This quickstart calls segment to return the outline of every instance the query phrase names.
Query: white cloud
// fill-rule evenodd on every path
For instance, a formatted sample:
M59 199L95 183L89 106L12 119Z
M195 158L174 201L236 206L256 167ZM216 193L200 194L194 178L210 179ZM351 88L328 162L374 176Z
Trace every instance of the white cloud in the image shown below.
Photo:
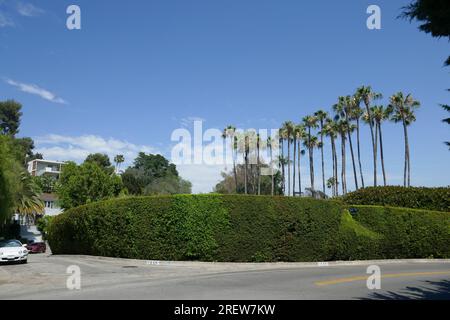
M28 84L15 81L10 79L6 79L5 82L10 85L18 88L20 91L31 94L36 95L44 99L54 103L63 104L67 104L67 102L53 93L36 85L32 84Z
M17 11L20 15L28 17L32 17L40 15L44 13L45 11L42 9L37 7L30 3L17 2Z
M139 152L151 153L154 154L159 153L156 149L150 146L133 144L126 141L110 138L106 139L96 135L68 136L52 134L34 138L36 146L36 152L42 153L45 159L53 160L82 162L89 154L96 153L106 153L112 161L116 154L123 154L125 158L125 165L130 165L136 157Z
M0 28L5 27L13 27L15 25L13 21L9 16L4 13L0 12Z

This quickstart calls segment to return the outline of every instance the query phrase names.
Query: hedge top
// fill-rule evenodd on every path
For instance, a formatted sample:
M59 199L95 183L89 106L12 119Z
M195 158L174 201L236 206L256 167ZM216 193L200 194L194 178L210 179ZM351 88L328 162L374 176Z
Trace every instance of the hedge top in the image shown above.
M423 187L417 188L411 187L409 188L393 186L386 187L371 187L362 189L348 194L342 198L344 203L352 205L371 205L400 207L409 208L430 210L450 212L450 187L432 188L427 188Z

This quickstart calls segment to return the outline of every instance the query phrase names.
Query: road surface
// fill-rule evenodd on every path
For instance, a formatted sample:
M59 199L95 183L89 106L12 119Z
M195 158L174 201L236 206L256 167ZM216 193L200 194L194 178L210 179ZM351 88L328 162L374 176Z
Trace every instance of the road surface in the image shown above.
M78 256L54 256L45 254L30 256L28 265L0 265L0 299L155 299L159 300L202 299L254 300L265 299L286 300L301 299L450 299L450 260L420 260L317 264L318 263L285 263L251 264L183 262L160 262ZM367 289L367 267L374 264L381 268L381 290L371 290ZM77 265L81 273L81 290L68 290L67 285L68 276L67 267Z

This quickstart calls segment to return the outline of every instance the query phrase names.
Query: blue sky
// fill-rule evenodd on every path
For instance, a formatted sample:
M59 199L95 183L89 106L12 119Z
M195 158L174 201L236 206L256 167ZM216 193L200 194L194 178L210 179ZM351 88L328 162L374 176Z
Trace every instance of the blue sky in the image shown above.
M396 18L406 1L342 1L208 0L52 1L0 0L0 99L12 98L22 102L24 115L20 135L33 137L46 158L81 161L87 152L126 153L128 162L140 150L170 155L172 130L188 124L194 118L204 119L205 128L224 128L228 123L243 128L275 128L286 120L297 121L320 108L329 110L339 95L351 94L360 85L369 85L386 96L380 103L386 103L389 96L398 91L410 93L423 104L417 115L418 120L410 129L413 185L449 185L449 151L442 143L449 138L449 128L440 121L447 115L437 105L449 101L449 69L442 68L449 51L448 40L438 40L417 30L417 25ZM387 170L392 183L401 184L403 157L403 134L400 126L389 123L384 127ZM193 181L195 192L208 192L218 179L221 168L205 166L180 167L181 175ZM82 30L69 31L66 27L66 8L71 4L80 5L82 12ZM366 9L371 4L379 5L382 11L382 30L368 30L366 26ZM369 144L362 149L366 179L370 182L371 162ZM362 135L363 141L369 141L369 131L365 126ZM350 189L352 176L349 166L347 175Z

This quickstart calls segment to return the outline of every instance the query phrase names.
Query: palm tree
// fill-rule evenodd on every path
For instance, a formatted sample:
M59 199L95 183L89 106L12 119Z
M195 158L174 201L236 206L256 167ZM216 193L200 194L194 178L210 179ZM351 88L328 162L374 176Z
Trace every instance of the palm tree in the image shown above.
M301 149L301 144L302 142L305 138L306 134L304 125L301 124L296 126L295 131L295 135L297 142L297 155L298 159L297 161L298 177L299 193L301 196L302 192L301 173L301 155L303 155L305 151ZM295 158L295 153L294 156ZM295 175L294 178L295 180Z
M323 192L325 195L326 191L326 188L324 159L324 153L323 149L324 141L324 132L323 132L325 120L327 119L328 115L328 113L322 110L320 110L315 113L315 117L316 117L320 125L320 142L322 146L321 151L322 178L323 188Z
M125 159L123 155L117 155L114 157L114 161L116 166L116 172L119 172L120 168L120 166L125 160Z
M383 98L380 93L375 93L370 86L363 86L357 89L357 96L361 98L365 105L368 118L368 121L370 128L372 142L373 154L374 176L374 186L377 187L377 146L376 142L377 140L375 136L374 129L374 124L372 120L372 114L370 109L371 103L374 100Z
M271 195L274 196L274 179L273 160L273 142L274 142L271 136L269 136L266 143L269 150L270 157L271 183Z
M297 134L296 129L297 131L297 126L295 125L294 124L292 136L293 144L293 149L294 147L293 154L293 186L292 193L294 197L296 193L296 162L297 156L296 158L297 150Z
M349 96L343 97L342 96L338 98L338 103L333 106L334 111L342 118L345 119L346 123L348 124L347 128L347 132L350 149L352 162L353 173L354 177L355 187L358 191L359 188L356 170L355 158L354 156L352 139L351 134L351 118L353 107L356 103L356 101L353 97Z
M341 138L341 177L342 191L344 195L347 193L346 176L346 136L348 129L348 123L344 120L338 120L336 124L336 127L337 131Z
M315 190L314 185L314 177L315 179L314 170L314 159L313 155L314 149L320 146L320 142L319 142L317 137L315 136L308 136L308 138L304 143L305 147L307 147L309 151L310 174L310 176L311 190L313 194Z
M278 130L279 142L280 150L281 150L280 154L279 163L281 167L282 171L282 187L283 195L285 195L285 166L284 147L284 141L286 137L286 132L283 127Z
M311 129L316 128L318 127L317 122L317 118L314 116L307 116L303 118L303 121L305 127L306 127L308 132L307 137L305 142L305 146L307 146L309 151L310 167L310 171L311 189L314 193L315 190L314 185L314 177L313 156L313 148L309 147L313 145L312 141Z
M43 202L40 198L41 192L35 182L29 174L23 171L20 175L20 188L16 196L16 205L15 212L21 215L26 216L30 216L34 217L34 215L39 214L43 214L45 211L45 207Z
M260 153L262 146L260 134L258 133L256 137L257 141L257 163L257 185L258 183L257 191L258 195L261 195L261 178L260 159Z
M248 195L248 166L249 162L250 144L250 139L249 134L248 132L244 132L236 135L238 148L238 152L242 153L243 158L244 162L244 193Z
M235 183L235 192L238 193L238 183L237 179L236 160L236 153L237 149L236 138L236 129L234 126L230 125L225 128L222 136L225 141L228 137L229 138L231 143L231 149L233 165L233 172Z
M362 188L365 188L364 176L363 173L361 159L360 138L360 120L364 113L364 112L360 106L361 101L361 97L357 93L353 95L354 104L353 107L351 111L351 120L356 121L357 146L357 152L358 162Z
M287 148L288 146L287 155L288 175L288 196L292 195L291 194L291 170L290 151L290 147L293 135L294 128L295 126L293 122L291 121L285 121L287 122L283 123L282 128L285 134L285 138L287 141Z
M337 188L338 184L337 169L337 158L335 141L337 137L337 133L336 124L332 119L328 118L325 121L325 123L324 128L321 130L321 134L324 134L330 138L332 153L332 161L333 175L332 180L333 178L332 189L332 195L337 197L339 193Z
M388 107L389 108L385 108L384 106L374 106L371 111L372 111L373 116L376 127L377 136L378 136L380 144L380 153L382 168L384 186L387 186L387 180L385 168L384 158L383 141L382 134L382 130L381 126L383 121L390 119L392 112L392 108Z
M411 187L410 180L410 149L408 137L408 131L407 129L416 119L414 112L420 106L420 102L416 100L409 94L405 96L402 92L397 92L399 93L393 95L390 99L390 103L389 107L393 109L393 114L391 120L397 123L401 121L403 126L404 132L405 154L404 173L404 187Z

